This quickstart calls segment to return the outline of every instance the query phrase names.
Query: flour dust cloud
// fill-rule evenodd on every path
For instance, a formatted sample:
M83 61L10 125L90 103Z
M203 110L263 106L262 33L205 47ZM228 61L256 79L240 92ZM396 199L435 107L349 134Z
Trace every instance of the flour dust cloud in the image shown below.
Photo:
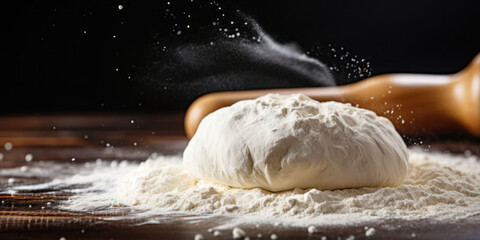
M142 73L142 77L161 100L167 103L189 103L198 97L209 92L231 90L319 86L332 86L336 84L332 72L326 64L302 51L296 43L280 43L262 29L260 25L252 18L231 6L223 6L216 2L189 2L177 6L176 1L166 3L164 17L165 25L170 26L167 32L160 32L155 35L153 43L152 61Z

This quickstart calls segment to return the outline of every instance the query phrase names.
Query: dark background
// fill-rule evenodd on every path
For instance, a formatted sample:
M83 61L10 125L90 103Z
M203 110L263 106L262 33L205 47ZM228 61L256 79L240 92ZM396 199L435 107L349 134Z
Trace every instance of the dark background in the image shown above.
M31 113L93 111L112 112L146 112L183 111L193 99L209 91L208 86L194 94L188 93L182 94L181 83L174 89L155 88L145 82L143 69L156 59L154 51L158 35L171 34L171 21L165 19L166 1L86 1L11 1L3 5L2 51L3 65L0 99L2 103L1 114L27 114ZM460 71L480 50L480 1L332 1L238 1L221 1L223 8L238 9L257 20L265 30L280 42L296 42L305 52L317 44L326 48L330 44L338 48L342 47L370 62L373 75L392 72L429 73L445 74ZM177 9L190 8L189 1L172 1ZM240 85L239 89L256 88L250 85L245 86ZM201 10L193 10L192 14L201 15ZM320 57L329 66L329 59ZM162 85L163 79L158 79L158 86ZM169 81L184 81L181 79L169 79ZM347 83L337 80L338 85ZM119 4L125 7L119 10Z

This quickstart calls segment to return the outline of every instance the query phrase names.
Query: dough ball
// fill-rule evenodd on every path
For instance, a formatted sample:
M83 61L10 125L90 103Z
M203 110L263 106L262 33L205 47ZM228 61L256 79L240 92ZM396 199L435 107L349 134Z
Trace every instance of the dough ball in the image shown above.
M201 121L196 133L184 151L183 162L184 166L190 174L196 177L239 188L253 188L258 187L272 191L281 191L296 188L316 188L321 190L351 188L393 186L400 185L407 176L408 166L408 152L405 144L391 122L386 118L377 115L371 111L336 102L319 102L301 94L287 95L269 94L253 100L240 101L231 106L220 109L210 114Z

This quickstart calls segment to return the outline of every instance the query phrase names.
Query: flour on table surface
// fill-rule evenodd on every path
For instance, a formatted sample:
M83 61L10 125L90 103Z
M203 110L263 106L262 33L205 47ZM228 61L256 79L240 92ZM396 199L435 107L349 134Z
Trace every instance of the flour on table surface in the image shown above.
M199 214L203 217L214 216L241 216L236 223L243 221L252 222L252 219L267 219L307 225L316 223L335 224L346 224L353 222L381 219L421 219L452 220L480 216L480 162L478 157L437 153L427 153L417 149L410 149L409 171L406 181L398 187L368 188L335 190L297 189L274 193L259 188L241 189L221 185L192 177L183 169L181 156L155 156L140 164L126 161L114 164L99 164L91 163L76 175L63 177L44 184L15 186L7 188L6 192L13 194L17 191L28 191L28 189L57 188L68 188L68 186L84 186L70 190L75 194L59 208L76 211L89 211L103 209L125 208L142 210L142 214L153 212L163 214ZM25 173L17 169L6 169L0 170L1 175L30 174L40 170L30 167Z

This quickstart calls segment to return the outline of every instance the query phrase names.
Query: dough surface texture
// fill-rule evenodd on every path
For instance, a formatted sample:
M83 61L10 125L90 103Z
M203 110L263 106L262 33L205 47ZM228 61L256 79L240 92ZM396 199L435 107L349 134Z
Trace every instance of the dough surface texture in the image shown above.
M377 115L371 111L336 102L319 102L301 94L287 95L269 94L256 99L241 101L212 113L203 119L184 152L183 164L188 173L195 177L238 188L252 188L259 187L273 192L299 188L305 189L312 188L323 190L368 187L398 186L404 182L408 172L408 150L400 135L396 131L392 123L386 118Z

